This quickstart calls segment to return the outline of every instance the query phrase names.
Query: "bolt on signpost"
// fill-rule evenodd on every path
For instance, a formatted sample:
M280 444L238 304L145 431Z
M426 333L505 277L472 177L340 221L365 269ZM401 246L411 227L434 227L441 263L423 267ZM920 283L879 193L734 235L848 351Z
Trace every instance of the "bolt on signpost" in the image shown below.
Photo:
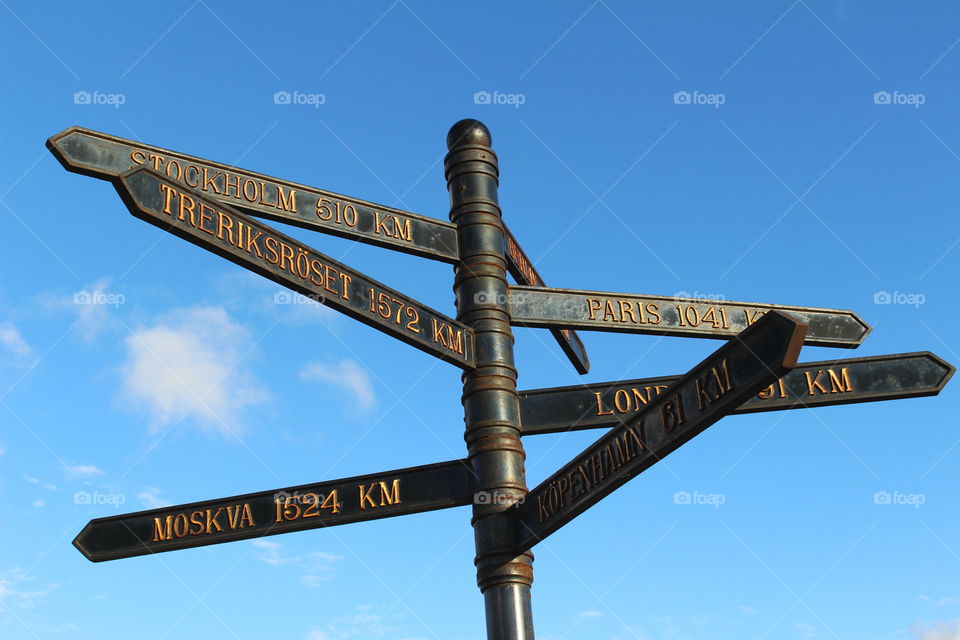
M953 374L954 367L928 352L796 364L801 345L857 348L871 330L854 312L838 310L549 288L504 222L497 197L499 170L489 131L477 120L463 120L449 130L444 168L450 200L449 222L79 127L70 128L48 139L48 148L69 171L111 181L130 214L462 369L465 434L468 458L93 519L79 533L73 543L91 561L98 562L472 504L477 583L484 597L488 639L531 640L534 636L531 598L532 546L727 415L937 395ZM686 374L517 392L518 369L514 361L512 325L549 329L577 372L587 373L590 361L576 329L726 340L717 351ZM454 265L455 320L259 221L272 220ZM591 428L610 429L577 457L528 493L521 436Z

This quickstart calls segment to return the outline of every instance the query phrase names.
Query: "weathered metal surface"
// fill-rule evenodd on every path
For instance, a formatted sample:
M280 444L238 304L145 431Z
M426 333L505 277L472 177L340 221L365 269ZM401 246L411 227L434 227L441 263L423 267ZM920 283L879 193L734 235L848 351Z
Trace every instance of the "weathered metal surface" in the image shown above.
M448 222L269 176L182 153L79 127L72 127L48 139L47 147L68 171L108 180L139 166L147 167L212 199L254 216L290 224L449 263L455 262L458 256L456 228Z
M929 351L806 363L800 363L794 370L735 409L730 413L735 414L837 405L938 395L956 369ZM529 435L595 428L605 428L628 422L658 395L679 380L681 376L663 376L622 381L519 391L522 428L523 435Z
M800 351L806 328L792 317L778 312L771 312L724 345L651 402L628 423L613 428L582 453L531 491L524 502L516 507L517 550L529 549L607 495L691 439L792 369Z
M471 369L474 363L473 332L470 328L277 231L271 227L148 169L138 168L119 177L114 182L119 194L133 215L177 236L382 331L415 347L462 368Z
M460 506L471 504L475 490L472 471L465 460L459 460L234 496L90 520L72 543L90 560L97 562L208 545Z
M806 341L807 345L856 348L870 331L870 326L851 311L724 301L705 301L697 299L516 286L510 288L508 299L513 325L519 326L550 328L563 327L601 331L725 339L740 332L771 309L790 313L809 326Z
M508 269L511 274L519 284L532 287L547 287L537 271L532 262L519 245L509 229L504 224L504 238ZM550 328L551 332L563 351L580 375L589 372L589 359L584 346L580 338L574 330L563 328Z
M526 494L523 447L520 437L513 344L506 299L506 276L507 262L504 250L502 216L498 201L498 162L488 129L477 120L464 120L455 124L448 133L444 167L450 199L450 218L457 226L460 243L460 263L456 265L454 291L457 299L458 319L475 330L476 368L464 374L462 398L468 458L476 475L478 501L474 505L472 523L474 530L477 583L484 597L488 640L532 640L534 636L529 590L533 581L532 554L522 550L514 554L512 506Z

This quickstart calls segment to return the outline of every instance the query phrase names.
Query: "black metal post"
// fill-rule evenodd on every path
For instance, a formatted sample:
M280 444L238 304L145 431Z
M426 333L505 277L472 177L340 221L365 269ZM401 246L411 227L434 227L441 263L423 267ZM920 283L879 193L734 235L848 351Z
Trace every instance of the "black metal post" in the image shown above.
M485 600L487 636L490 640L532 640L534 636L530 591L533 580L532 553L526 552L518 556L512 551L514 535L513 521L508 509L527 494L524 470L524 451L520 440L519 403L516 387L517 375L513 354L513 338L508 316L504 233L497 193L499 169L488 129L477 120L461 120L451 128L447 138L448 153L445 159L445 172L451 203L450 218L458 230L460 259L455 268L455 290L459 320L473 328L475 335L476 370L463 373L463 402L468 456L477 477L477 493L474 501L472 522L475 533L477 581Z

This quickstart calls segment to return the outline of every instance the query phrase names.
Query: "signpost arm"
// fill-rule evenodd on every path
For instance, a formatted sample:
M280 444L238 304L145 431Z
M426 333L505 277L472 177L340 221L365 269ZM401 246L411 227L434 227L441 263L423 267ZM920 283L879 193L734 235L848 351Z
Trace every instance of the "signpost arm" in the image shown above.
M458 230L460 259L455 268L455 290L459 320L475 331L476 369L463 373L463 400L468 457L477 479L472 522L474 526L478 585L484 596L488 639L493 640L530 640L534 638L530 590L533 580L531 552L514 553L514 523L509 508L527 493L524 469L524 453L520 438L519 403L516 387L517 371L514 365L512 334L507 302L506 259L504 254L503 227L497 194L499 169L497 158L491 147L491 135L485 126L477 120L463 120L454 125L448 134L445 172L451 203L450 218Z

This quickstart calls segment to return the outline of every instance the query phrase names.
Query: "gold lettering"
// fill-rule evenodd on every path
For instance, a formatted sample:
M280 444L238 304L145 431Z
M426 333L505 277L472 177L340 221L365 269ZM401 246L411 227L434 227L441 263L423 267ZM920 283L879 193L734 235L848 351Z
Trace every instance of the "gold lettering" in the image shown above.
M190 214L190 225L197 228L195 217L195 210L196 202L187 194L182 192L178 192L179 200L179 209L178 220L185 221L184 214L188 210Z
M278 196L277 208L283 210L284 210L296 213L296 189L291 189L286 197L285 197L283 186L277 186Z
M191 513L189 520L190 526L188 533L190 535L197 535L203 532L203 523L201 519L203 512L199 511L195 511ZM196 525L196 530L194 530L193 525Z
M160 517L154 517L154 529L153 542L169 540L172 538L172 526L173 516L167 515L162 521Z
M173 531L174 537L180 538L186 536L189 527L187 518L184 514L180 513L173 518Z
M385 215L383 215L375 211L375 233L385 235L389 235L389 232L387 231L386 222L390 219Z
M376 508L377 504L370 495L370 490L377 485L372 484L366 487L362 484L358 485L360 500L360 509L367 509L367 502L371 508Z
M747 327L753 324L764 314L764 310L753 311L752 315L750 309L742 309L746 319Z
M828 391L819 381L820 376L824 374L824 370L818 370L815 376L811 377L811 373L808 371L804 371L807 383L809 395L815 395L815 390L819 390L821 394L827 394Z
M200 209L198 229L211 235L215 235L214 229L208 229L204 226L204 222L207 221L212 222L213 219L211 214L215 210L201 200L199 203ZM211 213L207 213L208 210Z
M229 191L231 186L233 187L235 192L234 197L239 200L241 196L240 189L240 176L232 176L227 173L223 173L224 177L224 195L230 195ZM231 178L235 179L235 183L231 183Z
M614 395L614 405L617 411L622 414L628 412L631 406L630 399L630 395L624 389L618 389ZM624 401L623 406L621 406L621 396Z
M600 300L592 298L586 298L588 304L589 320L596 320L596 312L599 311L602 306L602 302Z
M611 415L615 414L613 410L604 411L602 403L602 392L593 392L596 397L597 405L597 414L595 414L599 416L606 415Z
M400 478L393 479L390 489L387 488L387 484L382 481L377 481L380 489L380 506L396 504L401 503L400 492Z
M854 390L850 382L848 367L843 367L839 375L832 369L828 369L831 386L830 393L836 393L851 392Z
M201 177L199 169L196 165L187 165L184 169L184 183L193 188L199 187L201 182ZM192 168L196 177L195 181L191 181L189 172Z
M210 509L206 509L205 526L204 532L208 534L214 531L223 531L222 527L217 518L223 510L222 506L214 511Z
M228 233L227 239L230 244L234 244L233 235L233 219L223 212L218 210L217 209L218 219L217 232L216 237L219 239L223 239L222 231L226 230ZM230 224L224 224L225 221Z
M265 258L268 263L276 265L279 261L279 247L277 239L271 236L267 236L264 240L264 248L269 252L266 258Z
M172 188L165 184L161 182L159 185L161 191L164 195L164 204L163 213L174 215L170 207L171 205L171 199L174 192Z
M285 263L289 262L290 266L289 271L291 273L295 273L294 269L293 260L294 252L292 247L281 241L279 242L281 251L279 267L281 270L285 270Z
M202 191L208 191L212 187L213 193L220 194L222 193L215 181L217 177L223 175L221 172L217 171L211 177L207 167L203 167Z

